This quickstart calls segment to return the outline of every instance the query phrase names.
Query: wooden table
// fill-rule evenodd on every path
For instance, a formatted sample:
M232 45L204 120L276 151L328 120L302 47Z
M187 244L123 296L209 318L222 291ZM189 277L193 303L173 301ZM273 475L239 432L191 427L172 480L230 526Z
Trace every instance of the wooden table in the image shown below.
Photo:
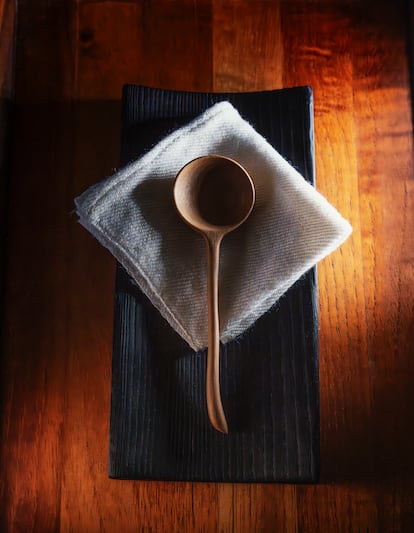
M10 181L3 334L1 363L0 530L6 532L118 532L147 531L414 532L414 349L413 345L414 247L414 195L411 109L407 52L408 7L405 2L181 0L114 1L20 0L18 15L14 144ZM319 264L320 328L321 440L322 479L320 485L247 485L114 481L107 478L114 270L115 260L75 221L73 197L109 173L118 165L121 87L125 82L187 90L250 91L310 84L314 90L317 187L351 222L355 231L346 244Z

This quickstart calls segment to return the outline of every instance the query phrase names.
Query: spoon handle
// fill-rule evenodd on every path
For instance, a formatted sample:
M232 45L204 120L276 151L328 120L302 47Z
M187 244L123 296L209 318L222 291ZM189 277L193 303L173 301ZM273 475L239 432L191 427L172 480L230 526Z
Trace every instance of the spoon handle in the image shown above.
M207 282L208 304L208 350L207 363L206 386L207 406L209 418L211 423L215 429L223 433L228 433L228 427L221 400L219 374L219 317L218 294L218 279L220 247L222 236L218 235L205 235L207 247Z

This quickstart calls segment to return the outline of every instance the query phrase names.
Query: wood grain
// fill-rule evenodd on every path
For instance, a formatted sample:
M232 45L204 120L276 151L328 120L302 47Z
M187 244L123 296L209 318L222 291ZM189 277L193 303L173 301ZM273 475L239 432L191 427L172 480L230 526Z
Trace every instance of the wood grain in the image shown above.
M15 44L16 3L11 0L0 0L0 32L2 37L0 43L0 95L2 98L7 97L11 98L14 91L14 66Z
M300 83L312 76L315 102L316 171L317 187L353 225L353 235L341 248L318 264L320 331L320 376L325 385L321 387L321 408L322 430L321 434L322 476L330 480L347 479L350 473L368 469L372 444L363 433L370 421L370 413L366 335L364 291L356 288L364 286L360 221L358 169L356 141L356 127L353 111L353 68L349 51L352 40L352 21L348 11L334 12L332 8L325 10L312 10L305 2L297 6L286 5L283 15L288 27L297 25L301 19L306 20L301 35L289 33L284 39L286 49L285 58L287 66L284 80L285 84ZM355 442L358 454L349 454L349 439ZM335 55L331 52L333 40L335 40Z
M412 129L407 56L407 2L295 1L148 0L76 2L72 0L19 2L16 68L16 118L10 206L4 332L1 363L0 522L1 531L279 531L410 532L414 530L414 483L412 406L414 402L413 333L413 200ZM121 86L126 82L189 90L260 90L308 84L314 88L317 186L353 223L353 238L319 265L320 302L322 482L319 486L241 485L109 481L106 475L114 266L112 258L77 225L71 213L73 196L118 166Z
M282 87L283 67L283 44L281 28L281 9L280 2L270 2L266 0L255 0L253 6L251 2L236 0L214 0L212 14L213 62L213 82L214 90L219 92L244 91L259 91L267 89L276 89Z
M0 249L3 250L5 246L6 229L7 191L10 169L10 151L12 132L14 91L15 41L16 6L14 0L0 0L0 111ZM4 255L0 259L0 293L3 293L4 271Z

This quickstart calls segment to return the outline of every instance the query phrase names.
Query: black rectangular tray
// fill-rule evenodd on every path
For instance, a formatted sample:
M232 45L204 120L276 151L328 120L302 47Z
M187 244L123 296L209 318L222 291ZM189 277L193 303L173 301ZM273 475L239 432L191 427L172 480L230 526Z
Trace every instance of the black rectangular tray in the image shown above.
M218 434L209 424L205 402L206 351L194 352L169 326L119 264L116 275L109 463L109 476L114 478L240 482L317 482L319 473L319 399L316 271L312 268L241 338L221 348L221 394L229 426L229 435ZM146 152L168 133L189 121L216 102L227 99L309 182L314 183L312 90L307 87L252 93L223 94L167 91L136 86L125 86L123 97L122 138L121 163L125 164Z

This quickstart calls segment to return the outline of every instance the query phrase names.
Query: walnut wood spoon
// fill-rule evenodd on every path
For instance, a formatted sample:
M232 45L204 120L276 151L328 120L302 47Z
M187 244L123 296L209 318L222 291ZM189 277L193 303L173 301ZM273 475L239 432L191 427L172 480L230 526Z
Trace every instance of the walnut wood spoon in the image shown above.
M187 224L203 235L207 246L207 281L208 303L208 348L206 386L207 406L209 418L214 428L223 433L229 432L221 400L219 376L219 320L218 297L218 280L220 245L224 236L237 228L247 219L253 208L255 200L255 191L253 183L247 171L237 162L229 158L221 156L204 156L191 161L181 169L176 178L174 189L174 199L178 212Z

